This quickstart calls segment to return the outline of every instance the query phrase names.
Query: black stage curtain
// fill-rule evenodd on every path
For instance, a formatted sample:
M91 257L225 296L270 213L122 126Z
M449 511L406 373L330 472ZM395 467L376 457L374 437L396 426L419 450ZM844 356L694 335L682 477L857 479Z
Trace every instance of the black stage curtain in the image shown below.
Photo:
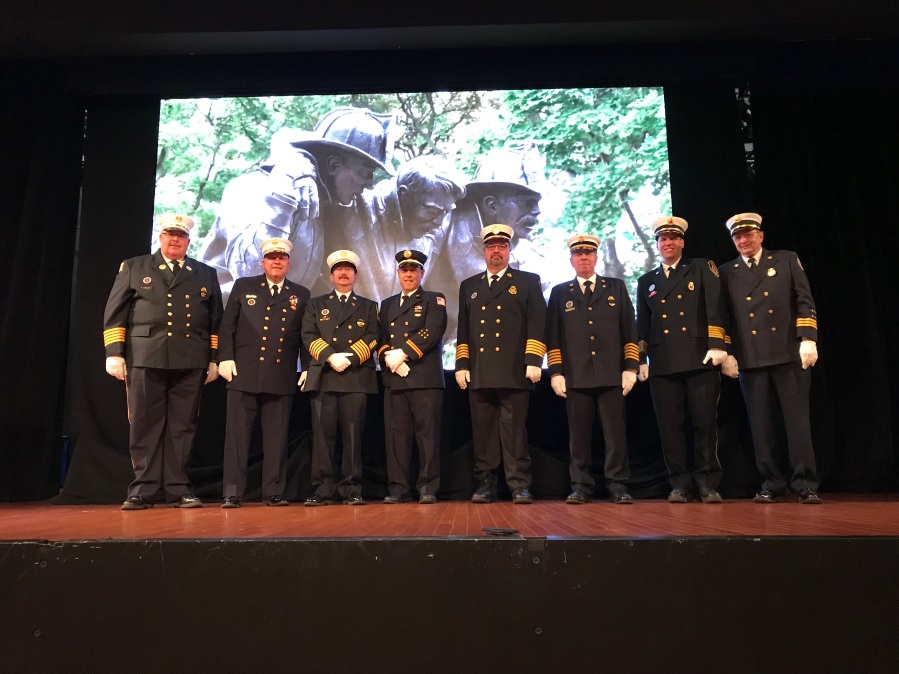
M3 253L0 275L3 299L0 309L0 371L3 375L0 396L0 501L45 499L57 491L66 370L73 252L75 248L82 141L83 110L78 99L65 93L58 71L36 62L24 62L0 70L0 205L0 237Z
M761 65L766 74L752 84L751 94L756 155L758 211L764 216L765 246L797 250L809 276L818 311L820 360L814 371L812 394L813 433L825 489L852 491L895 490L897 485L899 372L894 268L899 242L895 217L899 210L899 121L894 106L899 97L899 58L864 44L823 46L813 50L784 49Z

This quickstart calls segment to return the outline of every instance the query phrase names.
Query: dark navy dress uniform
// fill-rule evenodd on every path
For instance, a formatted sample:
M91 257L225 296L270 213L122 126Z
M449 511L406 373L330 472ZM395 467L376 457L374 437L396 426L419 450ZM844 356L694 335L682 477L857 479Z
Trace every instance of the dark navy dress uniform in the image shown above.
M532 382L526 378L526 366L541 367L546 351L544 340L546 305L542 292L540 278L537 274L506 268L505 273L490 287L489 273L484 272L465 279L460 286L456 358L456 369L470 371L469 399L473 436L475 478L482 481L489 477L503 461L507 483L511 490L530 488L530 464L525 427Z
M773 251L762 249L756 270L751 270L741 256L721 267L721 278L731 318L730 336L733 342L733 351L740 367L740 381L751 426L758 470L763 480L763 488L777 495L783 494L788 483L797 494L807 489L817 491L818 480L809 419L810 369L802 369L798 346L803 337L817 342L817 316L808 280L795 251ZM786 430L787 448L793 474L787 478L780 465L783 453L777 443L777 430L781 417Z
M382 302L379 312L382 340L378 353L385 390L385 433L389 491L392 496L404 497L409 494L409 463L414 441L418 444L420 469L416 484L419 495L436 495L440 479L440 423L445 382L442 358L443 338L447 325L446 299L442 293L427 291L420 287L400 303L401 294L393 295ZM390 371L383 360L385 352L400 348L408 358L409 373L404 377Z
M124 356L127 367L126 379L130 425L129 445L135 478L128 489L128 498L141 497L150 502L161 488L170 501L190 494L186 470L195 435L200 393L209 362L217 362L218 338L217 333L223 312L221 294L215 271L210 267L186 256L176 277L158 249L154 254L136 257L122 262L110 293L104 313L104 340L106 356Z
M231 291L220 329L220 360L235 360L237 373L227 385L227 428L225 440L223 477L223 496L242 498L246 487L246 469L253 428L257 415L261 415L263 452L262 493L264 498L283 494L286 481L287 433L297 379L297 364L300 357L302 320L310 294L308 288L285 279L277 296L273 296L265 275L236 279Z
M310 299L302 326L302 341L310 356L304 391L312 393L312 484L317 495L330 499L338 493L343 497L361 493L362 467L361 463L362 435L368 394L377 394L377 379L373 354L377 348L379 333L377 304L373 301L350 292L345 302L341 304L336 291ZM341 478L337 483L332 472L338 429L341 435L343 451ZM351 366L342 372L337 372L326 361L334 353L350 353Z
M591 495L596 484L590 472L593 440L592 434L595 418L599 414L605 443L604 475L610 495L626 492L629 472L624 395L622 391L622 372L626 370L638 371L639 359L633 306L624 283L619 279L596 276L589 296L582 291L580 281L576 279L554 286L549 299L546 339L549 374L564 374L566 385L566 407L569 427L570 473L572 488Z
M721 467L718 457L717 408L721 386L719 369L710 362L702 364L709 349L727 350L724 325L726 313L718 269L711 260L681 258L667 278L661 266L639 277L637 288L637 328L642 356L649 359L649 379L665 461L668 469L670 486L690 492L694 487L699 490L716 490L721 478ZM689 410L693 436L693 466L688 463L684 423Z

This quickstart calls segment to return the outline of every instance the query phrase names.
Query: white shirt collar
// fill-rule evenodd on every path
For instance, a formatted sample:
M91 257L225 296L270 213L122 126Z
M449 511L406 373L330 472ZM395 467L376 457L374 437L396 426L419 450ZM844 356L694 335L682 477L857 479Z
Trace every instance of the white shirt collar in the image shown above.
M487 270L487 275L488 281L492 279L492 276L496 275L501 279L504 275L508 269L508 265L501 270L497 272L493 273Z
M590 281L592 285L591 287L595 289L596 287L596 282L597 276L594 272L589 278L585 278L577 277L582 293L584 290L584 285L586 281Z

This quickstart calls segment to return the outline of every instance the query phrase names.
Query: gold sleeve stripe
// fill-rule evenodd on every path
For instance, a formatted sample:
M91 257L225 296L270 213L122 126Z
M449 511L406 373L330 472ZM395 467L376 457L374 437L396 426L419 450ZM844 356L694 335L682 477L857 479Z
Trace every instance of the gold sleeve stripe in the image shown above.
M710 338L723 339L725 335L724 328L718 326L708 325L708 337Z
M370 349L366 343L361 341L358 341L350 346L351 350L358 356L361 362L363 362L369 359L371 355Z
M640 353L639 349L637 345L633 343L626 343L624 346L624 358L627 359L640 360Z
M369 351L370 351L375 348L377 344L377 340L371 340L368 345Z
M725 344L728 345L732 344L732 341L730 336L725 334L724 339Z
M318 338L311 343L309 347L309 352L312 358L318 360L320 355L323 351L329 345L322 338Z
M644 353L648 353L648 344L645 340L641 340L639 343L639 348L640 352Z
M796 328L803 327L809 327L813 328L817 330L817 320L814 318L797 318L796 323Z
M406 343L416 352L419 357L423 357L423 354L420 350L411 340L407 340Z
M547 361L549 365L562 365L562 359L561 349L553 349L548 351L547 356Z
M546 354L546 345L540 341L533 339L528 339L526 343L525 353L542 357Z
M390 348L390 344L384 344L377 350L378 357L386 350Z
M105 330L103 331L104 347L114 343L125 342L126 340L126 328L122 327L118 328L114 328Z
M211 335L210 336L210 348L214 349L218 349L219 347L219 339L217 335L213 334Z
M466 344L458 344L456 350L456 361L464 358L470 358L469 350L469 346Z

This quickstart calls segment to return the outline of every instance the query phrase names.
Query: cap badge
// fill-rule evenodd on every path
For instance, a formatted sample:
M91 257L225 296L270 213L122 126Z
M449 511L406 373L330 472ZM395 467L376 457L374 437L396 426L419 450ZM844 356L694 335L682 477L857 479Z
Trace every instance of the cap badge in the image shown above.
M403 254L403 256L406 260L407 259L411 258L412 255L411 250L405 250Z

